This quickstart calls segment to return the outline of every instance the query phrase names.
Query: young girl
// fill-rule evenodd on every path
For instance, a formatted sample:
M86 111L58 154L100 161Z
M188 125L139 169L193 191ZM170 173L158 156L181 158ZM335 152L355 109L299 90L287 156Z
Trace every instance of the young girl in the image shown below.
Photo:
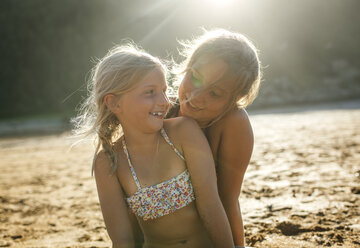
M78 132L90 133L96 131L98 142L93 164L100 203L106 227L114 247L135 247L134 235L128 210L132 211L135 215L144 237L143 247L222 247L234 247L229 224L217 191L215 167L207 140L196 123L186 118L176 118L164 120L169 104L166 94L167 86L164 73L165 69L159 60L131 45L114 48L97 64L94 70L90 92L90 96L84 105L82 114L77 119Z
M178 104L169 113L168 117L186 116L196 120L203 130L209 142L216 164L218 191L230 223L235 245L244 246L244 233L242 217L238 200L243 180L253 149L253 132L247 114L244 108L252 102L256 96L258 91L261 77L260 64L255 46L243 35L223 30L217 30L208 32L186 45L183 55L187 58L182 64L181 70L182 72L180 80Z

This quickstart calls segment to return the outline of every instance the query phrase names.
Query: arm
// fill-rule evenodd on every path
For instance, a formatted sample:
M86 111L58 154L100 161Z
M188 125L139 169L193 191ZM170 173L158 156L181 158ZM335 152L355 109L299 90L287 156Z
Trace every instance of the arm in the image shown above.
M144 241L144 236L138 222L134 213L129 210L128 211L128 212L132 229L135 242L135 248L142 248Z
M196 200L196 206L202 221L214 246L223 248L228 247L234 247L230 226L218 194L215 167L214 162L210 148L205 136L195 121L188 119L184 119L184 121L179 129L179 133L181 136L182 149L183 149L195 194Z
M116 174L111 174L110 162L105 153L102 150L97 156L95 161L94 170L100 204L107 231L113 243L113 248L134 248L134 243L132 229L123 193Z
M224 119L221 138L221 142L219 146L218 159L218 187L220 196L228 218L230 223L235 245L243 246L245 245L243 224L239 202L239 198L243 181L244 175L248 166L252 153L254 140L251 125L245 110L239 110Z

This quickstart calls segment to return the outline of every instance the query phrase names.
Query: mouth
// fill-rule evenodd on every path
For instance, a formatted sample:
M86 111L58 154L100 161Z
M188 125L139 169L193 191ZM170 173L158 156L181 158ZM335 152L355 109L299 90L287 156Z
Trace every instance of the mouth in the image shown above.
M159 111L155 112L149 112L149 114L159 119L163 119L165 116L166 112L164 111Z

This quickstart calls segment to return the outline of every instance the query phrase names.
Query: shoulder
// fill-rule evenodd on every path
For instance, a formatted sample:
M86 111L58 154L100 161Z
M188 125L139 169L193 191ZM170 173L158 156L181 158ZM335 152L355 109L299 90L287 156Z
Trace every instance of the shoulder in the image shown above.
M98 191L101 189L102 194L105 194L105 191L109 191L106 194L117 189L120 185L120 178L118 177L117 170L114 172L112 169L111 164L111 160L105 150L101 149L95 156L93 162L93 171L98 190Z
M225 116L224 120L223 121L223 134L224 138L232 138L238 142L245 143L252 143L253 141L253 133L250 121L247 113L245 109L237 109L229 113L229 115Z
M188 145L194 143L194 140L198 139L202 139L203 133L201 129L195 120L192 119L187 117L176 117L164 121L164 128L170 138L176 147L177 144L179 147L183 147Z
M95 154L93 161L93 171L95 172L95 176L101 174L110 174L111 172L111 162L109 157L106 153L105 150L101 149L100 151Z
M208 129L208 137L210 137L210 143L216 151L216 156L219 162L221 159L222 161L232 159L230 160L246 159L250 157L251 155L254 143L254 137L253 132L249 118L247 112L243 109L235 109L229 113L216 123Z
M251 124L247 113L245 109L236 109L230 112L222 118L219 122L224 128L231 127L251 127Z
M219 150L219 160L231 166L240 166L246 168L247 165L252 153L254 142L254 137L253 132L249 118L247 112L243 109L238 109L233 111L222 120L221 127L221 135L220 133L221 140Z
M167 131L172 132L174 131L179 132L183 132L190 131L194 129L196 129L201 130L199 126L196 121L190 118L180 116L182 117L177 117L165 120L164 123L164 127L166 130Z
M210 133L219 135L223 136L223 135L232 137L244 134L247 134L252 136L252 129L250 121L247 113L245 109L234 109L234 110L225 115L225 116L213 125L214 126L209 127L209 131Z

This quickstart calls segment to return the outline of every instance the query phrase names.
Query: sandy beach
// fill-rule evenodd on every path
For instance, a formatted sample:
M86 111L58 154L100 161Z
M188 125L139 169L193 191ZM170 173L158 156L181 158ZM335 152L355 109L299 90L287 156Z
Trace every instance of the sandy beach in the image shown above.
M255 144L253 156L246 175L240 199L245 226L247 245L257 247L360 247L360 100L303 107L294 107L265 110L249 111L255 135ZM22 136L0 138L0 247L109 247L111 243L107 235L99 206L94 178L91 177L91 163L93 148L91 143L71 147L73 140L69 139L69 132L35 136Z

